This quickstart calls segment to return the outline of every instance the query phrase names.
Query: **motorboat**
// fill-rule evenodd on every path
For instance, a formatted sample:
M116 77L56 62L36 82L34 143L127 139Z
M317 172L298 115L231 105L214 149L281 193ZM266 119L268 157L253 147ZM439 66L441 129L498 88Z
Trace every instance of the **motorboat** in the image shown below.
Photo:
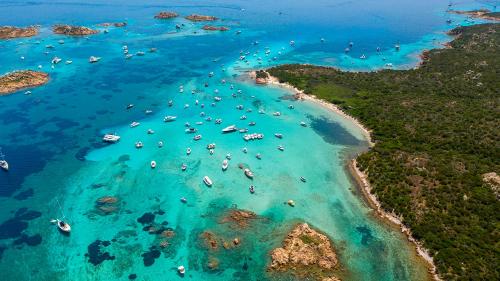
M229 163L230 162L226 159L224 159L222 163L222 170L225 171L227 170Z
M240 133L244 133L248 132L248 129L246 128L241 129L239 131Z
M305 178L301 176L300 179L302 182L306 182L306 179Z
M242 150L243 153L247 153L248 151L248 150L245 146Z
M168 105L170 107L173 105L173 101L171 100L169 100Z
M101 57L90 56L89 58L89 62L91 63L95 63L99 61L101 58Z
M185 267L181 265L177 268L179 274L184 275L185 273Z
M135 54L138 56L143 56L146 54L142 51L139 51Z
M277 148L279 149L277 150L284 151L284 147L281 145L280 144Z
M157 164L156 161L152 160L154 161L151 161L150 165L153 170L155 168Z
M152 113L154 111L150 110L145 110L145 114L147 115Z
M216 148L216 144L215 143L211 143L207 145L207 149L215 149Z
M154 130L150 129L148 129L147 132L147 134L154 134L155 133Z
M149 49L149 52L153 53L157 51L157 50L158 49L153 47Z
M127 110L133 108L134 106L134 104L128 104L126 108Z
M158 142L158 147L161 148L163 147L164 143L161 141Z
M187 169L187 165L183 163L181 166L181 170L184 171Z
M69 60L65 61L65 64L70 65L68 64L72 64L72 62L74 61Z
M395 45L395 50L398 51L400 50L400 45L398 44Z
M69 234L71 231L71 227L68 223L63 221L63 220L56 219L56 224L58 228L61 232Z
M57 64L62 61L62 59L56 56L56 57L53 58L51 62L53 64Z
M193 133L197 132L197 129L193 127L190 127L184 130L186 131L184 132L189 133Z
M235 107L237 108L235 109L241 110L245 107L243 105L239 105Z
M257 153L256 156L257 159L261 160L262 158L261 154L259 153Z
M125 54L125 58L127 59L131 59L133 56L133 54Z
M185 197L181 197L180 200L182 203L187 203L187 199Z
M364 55L363 53L360 57L360 59L366 59L365 53Z
M185 127L190 127L190 123L188 122L186 122L185 125Z
M289 105L288 108L290 109L294 109L294 106L293 105Z
M119 141L120 140L120 136L113 134L105 134L103 138L103 141L106 142L114 143Z
M254 175L252 171L250 169L246 168L245 170L244 168L244 173L248 178L253 179Z
M193 140L197 141L201 139L202 137L202 135L196 135L193 139Z
M215 122L215 124L221 124L222 123L222 119L216 119Z
M7 161L6 162L4 154L1 152L1 148L0 151L0 168L4 170L4 171L8 171L9 169L9 165Z
M249 192L252 194L256 193L255 192L255 189L253 185L252 184L249 188Z
M213 150L215 149L209 149L209 154L212 155L213 155L215 151Z
M164 122L170 122L175 121L177 117L175 116L165 116L164 118Z
M189 155L191 154L191 148L187 148L186 150L186 154Z
M288 200L287 203L289 206L294 207L295 206L295 202L292 200Z
M228 153L227 155L226 153L226 158L227 160L231 160L232 157L230 153Z
M305 122L301 121L300 124L302 127L307 127L307 124Z
M274 134L276 138L282 139L283 137L283 135L279 133L276 133Z
M256 124L256 122L252 121L251 123L250 121L248 125L251 126L255 126Z
M247 119L246 115L242 115L240 118L240 120L243 120Z
M222 128L222 133L229 133L237 131L237 129L235 125L231 125L227 127L223 129Z
M139 122L135 122L135 121L131 123L130 126L132 128L139 126L141 124Z
M140 141L139 141L135 143L135 147L138 149L142 148L143 147L143 143Z
M279 112L275 112L274 111L273 116L281 116L281 113Z
M204 176L203 181L208 187L211 187L213 184L212 180L207 176Z

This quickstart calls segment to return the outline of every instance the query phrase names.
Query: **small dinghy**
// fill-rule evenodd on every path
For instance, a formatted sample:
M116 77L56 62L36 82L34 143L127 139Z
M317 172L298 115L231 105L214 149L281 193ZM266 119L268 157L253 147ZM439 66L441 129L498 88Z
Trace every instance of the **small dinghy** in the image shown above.
M252 171L250 169L246 168L245 170L244 168L244 173L248 178L253 179L254 175Z
M179 274L182 275L184 275L186 270L185 271L185 267L181 265L177 268Z
M209 187L211 187L213 184L212 180L207 176L206 175L203 179L203 182Z
M305 178L301 176L300 179L301 181L305 183L306 181L306 179Z
M153 170L156 166L158 164L153 160L154 161L151 161L150 165Z
M255 189L253 185L251 185L249 189L249 191L252 195L253 194L255 193Z

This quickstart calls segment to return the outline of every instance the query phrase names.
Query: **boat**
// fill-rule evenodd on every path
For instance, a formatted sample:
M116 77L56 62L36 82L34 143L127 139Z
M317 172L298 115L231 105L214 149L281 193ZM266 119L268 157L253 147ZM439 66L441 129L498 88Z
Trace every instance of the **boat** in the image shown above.
M150 165L153 170L156 166L158 164L153 160L154 161L151 161Z
M215 124L221 124L222 123L222 119L216 119L215 122Z
M395 50L398 51L400 50L400 45L398 44L395 45Z
M126 109L130 109L134 107L134 104L128 104L126 108Z
M222 133L229 133L237 131L237 129L235 125L231 125L227 127L223 129L222 128Z
M140 51L139 51L135 54L138 56L143 56L146 54L144 52Z
M242 150L243 153L247 153L248 151L246 147L245 146Z
M196 128L192 127L185 129L185 132L188 133L194 133L198 130Z
M215 154L214 153L214 149L209 149L210 156L211 155Z
M181 197L180 200L182 203L187 203L187 199L185 197Z
M283 137L283 135L279 133L276 133L274 134L276 138L282 139Z
M227 170L229 163L227 159L224 159L222 163L222 170L225 171Z
M187 165L183 163L181 166L181 170L184 171L187 169Z
M248 178L252 179L254 176L253 172L249 169L247 167L245 170L244 168L244 173Z
M279 112L275 112L274 111L273 116L281 116L281 113Z
M135 121L131 123L130 126L132 128L139 126L141 124L139 122L135 122Z
M243 114L240 118L240 120L244 120L248 118L244 115Z
M150 110L145 110L145 114L147 115L152 113L154 111Z
M170 122L175 121L177 117L175 116L165 116L164 118L164 122Z
M131 59L133 56L133 54L125 54L125 58L127 59Z
M292 200L288 200L287 203L289 206L294 207L295 206L295 202Z
M193 139L193 140L197 141L201 139L202 137L202 135L196 135Z
M239 131L240 133L244 133L248 132L248 129L246 128L241 129Z
M227 155L226 153L226 158L227 160L231 160L232 157L230 153L228 153Z
M191 154L191 149L189 148L186 149L186 154L189 155Z
M150 129L148 129L147 132L147 134L154 134L155 133L154 130Z
M215 143L211 143L207 145L207 149L215 149L216 148L216 144Z
M160 142L159 140L158 145L159 148L163 147L164 144L161 140Z
M71 227L68 223L63 221L63 220L56 219L56 224L58 228L61 232L69 234L71 231Z
M1 148L0 150L0 169L1 167L4 171L8 171L9 169L9 165L7 161L6 161L4 157L5 157L3 153L1 152Z
M249 122L249 126L254 126L257 124L253 121L251 122Z
M306 182L306 179L305 178L301 176L300 179L302 182Z
M157 51L157 48L153 48L155 47L151 48L150 47L149 52L153 53Z
M171 100L169 100L168 105L170 107L173 105L173 101Z
M257 153L256 156L257 159L261 160L261 158L262 158L260 153Z
M179 274L184 275L185 273L185 267L181 265L177 268ZM184 200L183 202L185 202Z
M62 59L56 56L56 57L53 58L51 62L53 64L57 64L62 61Z
M360 59L366 59L365 53L364 55L363 53L360 57Z
M65 43L64 40L59 40L58 43L60 44L64 44Z
M91 63L95 63L99 61L101 58L101 57L90 56L89 58L89 62Z
M140 141L139 141L135 143L135 147L138 149L142 148L143 147L143 143Z
M33 93L31 91L27 91L23 94L26 95L30 95Z
M203 181L207 186L211 187L213 184L212 180L207 176L204 176Z
M303 127L307 127L307 124L306 123L302 121L301 123L300 121L300 125Z
M71 64L72 64L73 61L69 60L68 60L64 62L66 63L64 64L68 64L66 65Z
M277 148L279 149L277 150L284 151L284 147L281 145L280 144Z
M120 140L120 136L113 134L105 134L103 138L103 141L106 142L114 143L119 141Z
M255 189L253 185L252 184L249 188L249 192L252 194L256 193L255 192Z

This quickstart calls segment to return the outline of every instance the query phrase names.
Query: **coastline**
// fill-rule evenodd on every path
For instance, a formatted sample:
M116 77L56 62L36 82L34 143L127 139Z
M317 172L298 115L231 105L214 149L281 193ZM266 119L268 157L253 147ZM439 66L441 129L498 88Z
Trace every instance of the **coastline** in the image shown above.
M387 212L381 207L381 203L375 195L371 193L372 188L368 180L368 175L363 172L358 168L356 159L349 159L348 167L348 171L355 180L359 189L363 195L364 199L377 214L379 218L393 226L398 228L407 237L408 241L414 245L417 255L423 259L427 265L428 271L433 279L437 281L443 281L438 275L437 270L432 257L419 241L412 236L411 229L405 226L396 214ZM370 149L375 145L371 138L371 131L367 128L357 119L346 113L334 104L318 98L313 95L307 95L301 90L287 83L283 83L279 82L278 78L272 76L268 73L267 83L262 85L270 84L278 86L286 89L294 93L299 100L308 100L317 104L352 122L360 129L368 143ZM256 72L252 71L250 76L254 82L256 77Z

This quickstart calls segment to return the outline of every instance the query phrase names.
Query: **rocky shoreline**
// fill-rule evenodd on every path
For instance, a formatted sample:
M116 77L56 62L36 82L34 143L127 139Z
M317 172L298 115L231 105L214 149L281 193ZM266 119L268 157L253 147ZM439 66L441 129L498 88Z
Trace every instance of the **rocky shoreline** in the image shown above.
M153 17L156 19L169 19L173 18L178 17L178 14L174 12L166 11L162 11Z
M216 26L206 25L202 27L203 30L212 31L227 31L230 29L224 26L219 26L221 27Z
M482 19L495 21L499 21L500 17L489 10L487 9L481 9L479 10L467 11L453 10L449 11L449 12L454 14L472 16L470 17Z
M196 22L205 21L214 21L218 20L218 18L213 16L204 15L196 14L191 14L191 15L184 17L188 20Z
M49 76L47 73L29 70L22 70L8 73L0 77L0 95L7 95L15 92L22 89L35 87L43 85L49 81Z
M327 236L313 229L306 223L302 223L295 226L287 235L282 244L282 247L271 250L271 261L268 267L268 271L285 272L290 273L299 278L311 278L315 280L341 280L334 276L334 271L338 265L338 260L332 243Z
M32 26L31 26L24 28L17 27L11 26L1 26L0 29L0 39L8 39L25 37L29 37L36 36L38 33L38 27Z
M53 26L53 32L56 34L66 35L75 36L80 36L97 34L99 32L96 30L94 30L90 28L82 26L61 25L57 25Z

